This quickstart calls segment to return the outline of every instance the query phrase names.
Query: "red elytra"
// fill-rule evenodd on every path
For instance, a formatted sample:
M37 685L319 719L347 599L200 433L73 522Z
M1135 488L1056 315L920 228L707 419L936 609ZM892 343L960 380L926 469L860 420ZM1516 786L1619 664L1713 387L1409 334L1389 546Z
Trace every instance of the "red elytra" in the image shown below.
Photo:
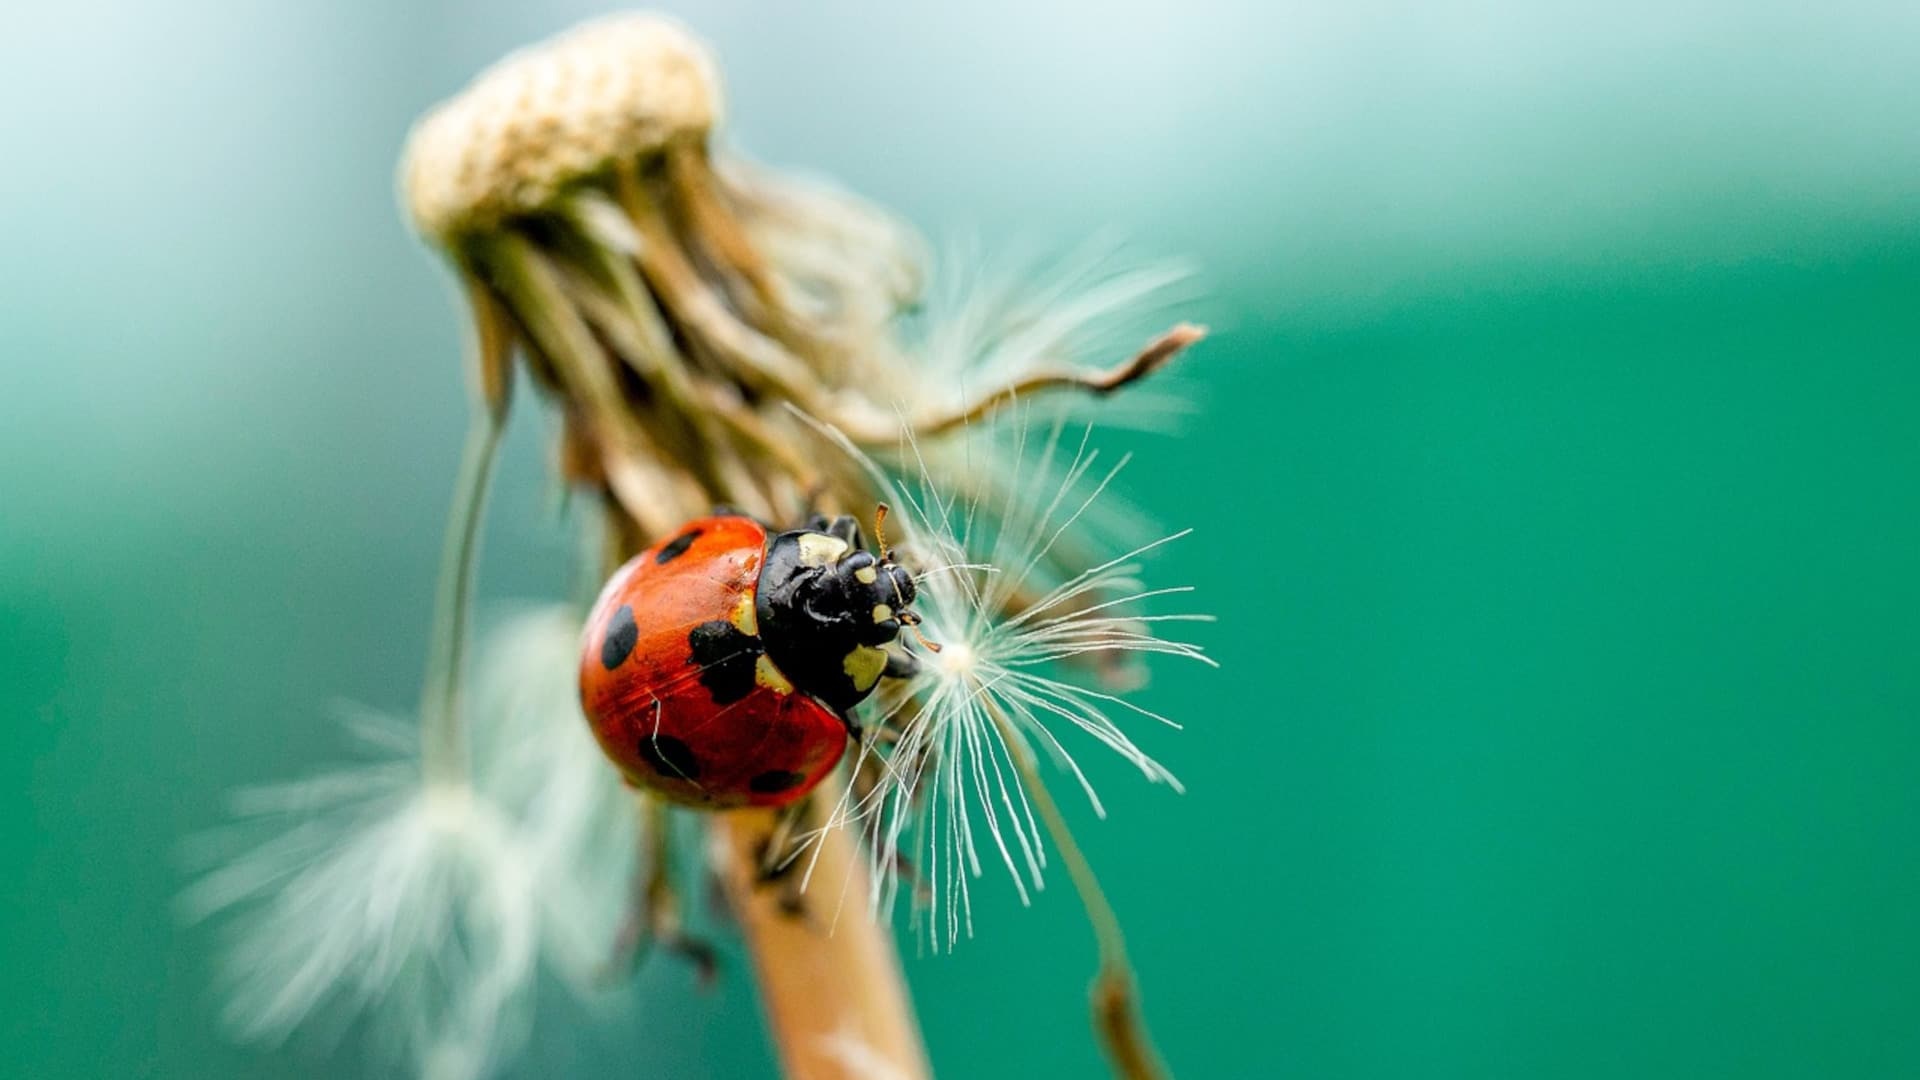
M581 704L599 744L630 782L680 803L708 809L783 806L805 795L835 767L848 741L848 726L832 709L793 685L767 655L757 633L756 590L767 552L768 530L749 518L726 515L695 520L625 564L606 585L587 622L580 667Z

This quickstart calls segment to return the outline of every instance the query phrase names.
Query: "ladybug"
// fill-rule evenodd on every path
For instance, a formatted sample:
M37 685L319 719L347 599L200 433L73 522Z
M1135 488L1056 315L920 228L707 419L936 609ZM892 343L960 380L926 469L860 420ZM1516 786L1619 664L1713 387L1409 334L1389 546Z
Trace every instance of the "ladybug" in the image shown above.
M912 574L887 554L882 536L879 556L866 550L855 519L815 517L799 528L777 533L746 515L721 513L692 522L622 566L604 588L586 624L580 667L581 705L601 746L630 782L680 803L710 809L783 806L800 798L835 768L849 739L860 734L850 711L872 692L882 677L911 674L913 658L886 647L919 618L910 610L916 591Z

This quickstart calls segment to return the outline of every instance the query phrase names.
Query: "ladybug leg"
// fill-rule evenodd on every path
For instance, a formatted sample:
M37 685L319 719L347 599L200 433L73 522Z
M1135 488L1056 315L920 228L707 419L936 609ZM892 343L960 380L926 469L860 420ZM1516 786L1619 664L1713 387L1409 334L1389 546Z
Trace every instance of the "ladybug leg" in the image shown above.
M821 504L828 494L828 484L823 480L816 480L803 492L802 503L803 509L810 521L816 519L824 522L826 520L819 510Z
M866 546L859 521L852 516L842 515L829 522L823 531L842 540L848 544L850 549L857 551L865 550Z
M717 978L718 960L716 951L707 941L687 932L683 923L681 898L671 872L673 846L667 807L658 800L643 796L636 799L642 820L639 835L640 852L633 879L631 901L606 971L609 977L633 973L656 944L691 961L703 985L709 985Z
M887 775L887 766L878 748L894 745L899 740L898 733L882 725L875 729L867 739L858 758L850 781L853 801L856 806L867 806L884 785Z
M910 678L919 673L921 664L917 657L903 649L891 648L887 650L887 663L882 672L883 677L899 679Z
M774 826L761 843L758 852L759 869L756 882L763 887L773 887L779 890L777 898L783 912L793 918L805 917L806 911L802 889L806 875L798 872L805 862L800 856L804 848L795 838L811 815L812 798L807 797L781 809L775 816Z
M846 514L831 519L824 514L815 512L805 519L798 528L805 531L829 535L841 540L852 550L857 551L866 549L859 520Z
M856 805L866 805L886 780L887 767L876 748L897 746L902 736L897 728L883 723L873 728L867 740L871 747L862 753L855 767L851 781L853 797ZM926 900L925 882L918 876L914 865L896 842L886 854L900 879L908 883L918 898Z

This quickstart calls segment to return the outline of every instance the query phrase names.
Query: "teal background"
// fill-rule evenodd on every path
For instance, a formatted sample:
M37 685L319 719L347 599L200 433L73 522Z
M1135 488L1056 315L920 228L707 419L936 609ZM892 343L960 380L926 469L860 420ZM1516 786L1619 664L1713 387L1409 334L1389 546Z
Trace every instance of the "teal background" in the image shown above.
M1116 225L1145 253L1190 255L1207 273L1195 314L1218 329L1181 375L1206 412L1179 437L1115 436L1140 452L1127 493L1161 521L1199 528L1155 572L1199 585L1221 673L1164 668L1145 700L1189 725L1141 737L1192 789L1182 798L1100 768L1110 819L1075 818L1127 924L1162 1047L1184 1077L1893 1076L1920 1075L1920 674L1920 504L1920 20L1909 5L1177 5L689 5L677 8L722 54L739 145L774 163L821 169L942 235L1046 249ZM262 1052L226 1046L214 1030L209 934L174 924L181 837L216 822L230 786L303 772L341 749L326 706L341 697L403 710L416 690L434 561L463 418L455 302L446 274L401 225L390 176L410 119L498 55L599 9L577 3L106 3L10 9L0 51L0 716L0 1074L27 1077L383 1076L353 1037ZM1082 1019L1091 948L1063 879L1028 912L989 878L971 944L907 964L942 1077L1103 1076ZM586 1013L550 994L520 1076L757 1077L772 1069L739 963L710 995L664 963ZM545 484L540 424L521 419L493 513L483 592L493 602L561 594L567 545Z

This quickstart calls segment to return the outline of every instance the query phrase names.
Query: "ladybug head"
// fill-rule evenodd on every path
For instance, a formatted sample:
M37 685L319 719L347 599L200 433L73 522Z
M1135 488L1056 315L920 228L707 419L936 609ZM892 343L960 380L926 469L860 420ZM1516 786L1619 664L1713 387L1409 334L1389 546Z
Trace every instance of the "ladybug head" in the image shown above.
M769 658L794 685L843 713L871 693L881 676L905 662L886 650L904 627L916 625L919 617L910 610L917 592L912 574L883 548L878 556L866 550L858 522L845 516L830 521L818 515L802 527L775 535L769 542L756 593L758 627Z

